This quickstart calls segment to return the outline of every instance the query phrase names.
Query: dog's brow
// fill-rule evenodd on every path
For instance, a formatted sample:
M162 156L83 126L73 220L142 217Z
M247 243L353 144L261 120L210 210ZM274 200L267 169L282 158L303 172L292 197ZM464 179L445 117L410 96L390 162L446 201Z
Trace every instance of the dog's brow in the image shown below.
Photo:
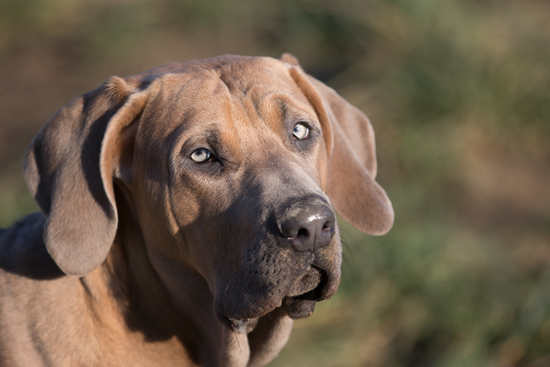
M275 98L275 102L282 120L290 123L299 120L304 120L308 121L312 119L313 111L309 111L306 105L292 95L280 95Z
M284 120L285 119L286 119L288 115L288 104L285 97L285 99L278 98L276 101L277 107L279 108L280 114Z
M214 146L219 146L221 142L220 134L218 129L213 128L209 128L211 129L206 130L204 136L208 143Z
M196 127L187 133L183 139L183 143L182 148L185 149L185 147L193 146L197 144L207 144L214 148L221 146L222 141L220 132L215 123L211 123L204 127L200 128ZM181 129L177 130L181 132Z
M199 142L208 143L209 145L216 146L221 144L221 136L219 130L214 126L211 125L201 129L195 129L185 138L186 144L190 142L194 143Z

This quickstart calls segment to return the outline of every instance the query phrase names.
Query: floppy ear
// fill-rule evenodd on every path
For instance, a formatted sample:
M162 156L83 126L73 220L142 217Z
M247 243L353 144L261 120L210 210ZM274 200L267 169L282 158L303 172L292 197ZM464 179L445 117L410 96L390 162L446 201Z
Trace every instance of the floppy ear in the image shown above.
M314 108L321 123L329 160L328 167L328 178L326 191L340 215L355 227L368 234L379 235L387 233L394 223L394 212L390 201L387 195L380 185L374 180L377 171L374 132L368 118L359 110L345 100L329 87L305 73L298 64L297 60L292 55L284 54L281 59L289 65L290 74L306 96Z
M121 166L121 158L126 144L134 139L122 130L135 131L128 126L137 119L148 97L144 91L138 92L123 79L113 76L96 90L75 99L61 109L50 119L30 145L26 152L24 172L25 180L36 201L47 218L43 236L48 251L61 270L70 275L83 275L93 270L104 261L114 240L118 223L118 218L114 195L113 178L117 176L124 180L129 178L131 168Z

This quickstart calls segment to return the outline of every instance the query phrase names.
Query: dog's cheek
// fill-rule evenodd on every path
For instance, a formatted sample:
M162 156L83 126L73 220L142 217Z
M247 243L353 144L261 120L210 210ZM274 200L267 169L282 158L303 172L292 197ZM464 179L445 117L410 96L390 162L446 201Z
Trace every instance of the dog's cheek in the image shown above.
M262 284L258 284L255 280L249 277L235 274L218 281L215 298L215 309L222 322L227 323L227 319L234 320L246 320L261 317L281 305L282 298L282 294L278 294L278 290L269 289Z
M263 242L252 245L244 252L241 266L237 269L226 272L220 269L216 281L215 303L216 309L222 320L229 317L233 320L240 320L260 317L282 305L283 300L294 281L304 270L307 266L306 262L301 263L295 259L289 249L287 253L274 250L280 248L279 244Z

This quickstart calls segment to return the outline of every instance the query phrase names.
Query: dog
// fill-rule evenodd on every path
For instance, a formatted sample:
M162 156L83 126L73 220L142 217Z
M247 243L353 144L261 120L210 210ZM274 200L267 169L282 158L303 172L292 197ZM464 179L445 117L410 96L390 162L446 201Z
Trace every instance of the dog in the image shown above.
M273 359L287 342L294 320L312 315L316 302L331 298L339 286L342 251L335 211L361 231L375 235L385 234L393 225L394 213L390 200L375 179L377 169L373 128L366 116L323 83L306 74L292 55L286 54L280 58L224 56L203 60L169 64L127 78L111 77L97 89L74 99L58 111L46 124L25 152L24 178L40 209L0 232L0 366L38 366L263 366Z

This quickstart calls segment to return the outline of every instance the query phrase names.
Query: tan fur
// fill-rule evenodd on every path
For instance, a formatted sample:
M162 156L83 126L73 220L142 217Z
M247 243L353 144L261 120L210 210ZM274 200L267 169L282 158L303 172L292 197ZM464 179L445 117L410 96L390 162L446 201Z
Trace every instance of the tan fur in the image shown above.
M331 208L331 203L349 222L366 233L384 234L393 224L393 208L383 189L375 182L376 164L373 130L367 118L328 87L306 74L291 54L280 59L227 56L181 64L170 64L128 78L111 77L98 89L73 100L51 118L27 150L24 178L43 213L31 214L0 234L0 366L263 366L273 359L288 340L294 319L311 315L316 302L332 297L340 281L341 246L336 225L329 241L302 252L282 231L280 222L292 208ZM195 163L190 157L197 148L208 148L215 156L206 163ZM302 141L294 138L291 131L297 122L310 126L310 136Z

